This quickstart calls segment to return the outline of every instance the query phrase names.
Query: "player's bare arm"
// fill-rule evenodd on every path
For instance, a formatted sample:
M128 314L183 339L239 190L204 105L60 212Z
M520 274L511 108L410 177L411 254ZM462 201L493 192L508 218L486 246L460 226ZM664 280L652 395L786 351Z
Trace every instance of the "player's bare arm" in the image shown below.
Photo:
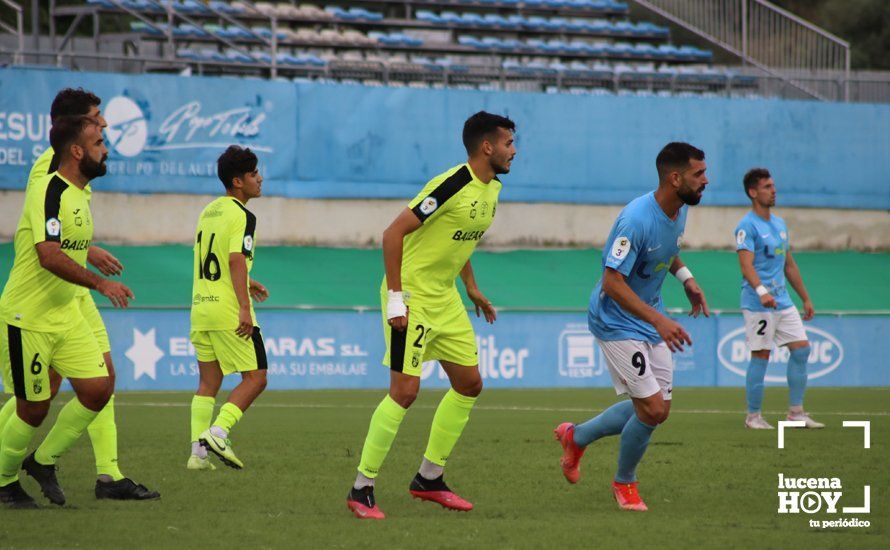
M744 277L751 286L751 288L757 289L761 287L762 283L754 267L754 252L746 250L738 250L738 256L741 270ZM765 307L770 308L776 308L776 302L774 297L769 293L762 294L758 292L761 304Z
M249 281L249 292L252 299L258 302L264 302L269 296L269 292L267 288L259 282L251 278Z
M97 246L91 246L88 251L87 261L97 269L105 276L121 276L123 269L123 265L116 257L106 250Z
M390 326L400 331L404 331L407 326L407 308L404 304L402 296L401 270L403 251L403 240L406 235L420 228L422 224L412 210L405 208L383 232L382 244L387 285L387 289L391 292L388 308L388 317Z
M477 285L470 260L469 259L459 273L464 284L469 298L474 303L477 317L483 314L488 323L493 323L496 319L497 315L494 307L490 301L482 294Z
M691 305L691 310L688 314L697 319L699 314L704 314L706 318L710 316L710 311L703 291L693 276L686 270L688 277L682 282L684 290ZM673 261L670 270L671 274L677 276L678 273L686 267L684 262L677 255Z
M247 338L251 337L253 333L253 321L251 313L250 300L248 293L248 273L246 259L241 252L229 254L229 266L233 288L239 304L238 326L235 333L242 337Z
M789 248L786 254L786 260L784 270L786 278L791 286L803 301L804 311L803 319L809 321L814 317L815 313L814 307L804 283L798 266Z
M40 265L58 277L68 282L96 290L111 301L114 306L124 308L128 307L128 300L134 298L132 291L122 283L105 279L91 272L87 269L79 265L73 260L62 252L60 243L52 241L45 241L35 245Z
M634 292L627 283L623 274L606 266L603 277L602 290L623 309L633 315L652 325L672 351L682 351L684 341L687 345L692 345L691 337L680 324L663 315L640 299Z

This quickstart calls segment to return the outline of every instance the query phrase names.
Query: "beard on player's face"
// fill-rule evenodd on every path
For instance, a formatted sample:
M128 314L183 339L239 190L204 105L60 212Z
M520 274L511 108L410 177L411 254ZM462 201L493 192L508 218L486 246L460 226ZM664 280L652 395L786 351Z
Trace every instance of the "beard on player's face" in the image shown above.
M685 181L682 181L677 191L678 196L684 204L692 206L699 204L702 197L701 191L692 189Z
M107 158L107 154L98 161L93 160L92 158L85 154L79 162L79 170L83 176L90 180L106 175L107 168L105 162Z

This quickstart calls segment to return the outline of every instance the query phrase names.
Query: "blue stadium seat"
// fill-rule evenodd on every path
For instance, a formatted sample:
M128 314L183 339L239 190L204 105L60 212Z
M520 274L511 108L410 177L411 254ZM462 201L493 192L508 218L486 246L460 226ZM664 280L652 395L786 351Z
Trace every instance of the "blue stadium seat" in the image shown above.
M654 45L646 43L639 43L634 46L634 53L639 57L647 58L652 59L658 57L658 49Z
M663 58L674 58L681 57L679 51L677 47L671 44L662 44L658 46L659 56Z
M229 37L239 39L250 39L255 38L251 33L244 29L235 25L229 25L225 30L225 31Z
M261 26L255 26L251 27L252 31L262 37L268 39L272 39L272 31L270 28ZM276 32L278 40L283 40L287 39L287 34L281 31Z
M245 11L244 8L239 5L233 5L227 2L219 0L211 0L209 3L209 7L213 10L223 13L234 15L241 14Z
M531 30L546 30L548 22L545 18L538 16L531 16L527 18L524 18L521 22L522 27Z
M498 14L486 14L483 16L483 20L493 27L500 28L510 28L507 19Z
M230 49L225 52L226 59L232 62L248 63L252 63L254 60L249 56L239 51Z
M258 51L256 52L251 52L251 56L257 61L264 63L271 63L271 58L270 54L264 51Z
M376 12L369 11L365 9L361 8L350 8L347 12L356 18L356 20L379 21L383 19L383 14Z
M487 49L500 49L502 45L501 39L494 37L483 37L481 41L484 48Z
M514 14L507 17L506 22L505 28L517 29L521 28L525 19L523 16Z
M125 0L122 4L127 7L136 11L143 12L159 13L164 11L164 7L149 0Z
M87 0L87 4L92 6L110 9L114 9L118 7L113 3L108 0Z
M566 19L562 18L555 17L550 19L545 23L545 27L550 30L556 30L554 31L564 30L568 27L568 23Z
M449 11L444 11L440 13L440 18L443 22L451 24L461 24L462 20L461 16L455 12Z
M484 19L481 15L474 13L464 13L461 18L463 23L473 26L480 27L490 28L494 27L494 24Z
M609 31L612 27L610 22L606 20L600 19L597 19L589 21L585 24L585 27L588 31L601 33Z
M165 24L156 24L154 28L141 21L130 21L130 27L132 31L153 36L162 36L165 34L166 26Z
M516 51L524 49L524 44L520 41L516 39L504 39L495 45L495 49L506 51Z
M345 10L337 6L325 6L325 11L333 16L334 18L347 20L352 17L347 10Z
M186 59L200 60L200 57L197 52L187 48L178 48L175 55L179 58Z
M458 43L462 45L469 46L476 48L482 47L482 43L477 37L473 36L462 35L458 37Z
M227 59L223 54L218 51L210 48L206 48L199 51L199 55L201 59L207 60L218 61L226 61Z
M203 14L210 13L210 10L203 3L196 0L183 0L178 3L173 3L173 8L177 11L187 14Z
M418 10L415 15L416 19L419 20L431 23L441 23L444 21L438 15L431 11L427 10Z

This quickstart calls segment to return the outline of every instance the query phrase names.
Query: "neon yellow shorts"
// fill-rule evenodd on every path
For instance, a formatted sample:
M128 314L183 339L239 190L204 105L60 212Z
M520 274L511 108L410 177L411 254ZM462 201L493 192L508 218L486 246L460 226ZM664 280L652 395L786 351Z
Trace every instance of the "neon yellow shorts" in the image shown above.
M386 348L383 364L396 371L413 376L420 376L422 371L422 363L431 360L442 360L462 366L476 366L478 362L478 350L474 331L459 294L455 292L451 300L443 306L427 307L415 300L409 302L408 325L406 331L397 331L389 326L386 317L386 308L387 296L384 289L382 296L383 325Z
M81 296L76 297L80 311L83 316L89 324L91 328L100 350L103 354L110 352L111 348L109 339L105 325L93 298L91 293L87 292Z
M198 362L209 362L218 361L224 375L267 368L267 358L259 327L254 326L253 336L249 340L238 336L233 330L191 331L190 339L195 349Z
M2 357L3 379L6 392L29 401L42 401L50 399L49 365L65 378L79 379L105 377L109 373L90 324L82 317L73 328L65 332L38 332L3 323L0 332L0 353Z

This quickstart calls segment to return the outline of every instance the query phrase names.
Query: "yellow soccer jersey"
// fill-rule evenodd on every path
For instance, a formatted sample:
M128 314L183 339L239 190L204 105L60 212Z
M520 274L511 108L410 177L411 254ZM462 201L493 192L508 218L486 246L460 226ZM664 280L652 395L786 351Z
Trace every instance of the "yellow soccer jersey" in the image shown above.
M45 241L59 242L63 252L81 266L85 266L87 254L93 235L93 226L88 197L84 191L64 179L57 171L35 180L26 193L25 205L16 232L14 242L15 256L12 270L0 301L0 314L5 322L25 329L44 332L64 331L73 327L82 316L74 299L79 287L58 277L40 265L35 245Z
M404 237L401 272L403 290L409 293L409 301L419 301L431 307L447 303L456 291L455 279L472 254L482 237L493 221L502 184L495 178L486 185L474 175L468 164L461 164L431 179L419 194L408 205L423 225L418 229Z
M202 211L197 227L193 259L194 270L191 315L191 330L235 330L238 326L239 305L235 294L229 269L229 254L240 253L246 257L248 274L252 268L256 243L255 232L257 219L239 200L225 195L213 201ZM251 310L254 326L258 325L251 301Z
M32 184L42 177L57 170L58 166L59 160L55 155L52 147L47 147L35 162L29 174L26 191L32 187ZM78 285L76 289L77 296L82 296L89 293L89 289ZM91 188L89 182L83 189L89 202L91 199Z

